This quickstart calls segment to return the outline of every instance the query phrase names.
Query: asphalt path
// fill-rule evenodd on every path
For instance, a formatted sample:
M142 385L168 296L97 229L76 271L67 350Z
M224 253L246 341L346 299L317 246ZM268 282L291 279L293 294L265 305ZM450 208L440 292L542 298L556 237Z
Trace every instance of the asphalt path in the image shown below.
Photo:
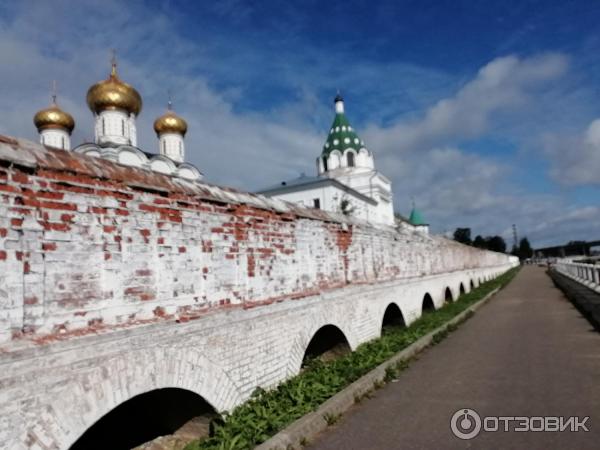
M311 450L420 449L458 449L471 448L494 449L600 449L600 336L553 284L542 268L528 266L523 268L512 282L485 306L440 344L426 351L396 379L377 392L371 399L361 402L308 445ZM453 435L450 423L455 411L463 411L457 424L460 432L467 433L476 429L475 415L469 413L465 422L464 409L473 409L481 418L481 430L473 439L461 440ZM514 431L530 428L538 430L547 425L551 430L561 427L560 419L494 419L494 417L528 417L563 417L562 426L570 429L573 422L567 422L567 417L578 416L588 430L573 425L578 431ZM485 431L485 427L493 429L497 425L502 430L508 425L510 431Z

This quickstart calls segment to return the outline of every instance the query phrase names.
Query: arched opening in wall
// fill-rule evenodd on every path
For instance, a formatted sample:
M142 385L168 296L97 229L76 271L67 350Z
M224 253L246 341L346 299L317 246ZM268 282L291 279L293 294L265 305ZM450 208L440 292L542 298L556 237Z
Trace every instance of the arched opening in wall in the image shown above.
M328 162L327 157L324 156L322 159L323 161L323 167L325 172L328 171Z
M451 291L449 287L447 287L445 291L445 301L446 303L450 303L454 301L453 296Z
M423 299L422 308L422 315L430 312L434 312L435 310L435 306L432 298L430 294L426 293Z
M470 288L471 292L473 290L475 286L474 287L474 282L472 278L470 281Z
M405 323L404 318L400 309L395 303L390 303L387 307L384 314L382 322L382 334L393 330L398 328L405 327Z
M148 442L160 436L171 435L185 439L184 434L193 436L187 440L209 435L209 423L216 414L215 409L199 395L187 390L176 388L165 388L155 390L138 395L124 402L105 415L96 422L71 446L69 450L128 450Z
M312 360L318 359L324 362L331 361L350 352L351 349L345 336L339 328L333 325L325 325L317 331L309 343L305 352L302 364L303 367Z
M350 152L348 152L347 155L347 166L350 167L354 167L355 165L354 153Z
M465 288L463 283L461 281L459 288L459 296L461 296L465 294Z

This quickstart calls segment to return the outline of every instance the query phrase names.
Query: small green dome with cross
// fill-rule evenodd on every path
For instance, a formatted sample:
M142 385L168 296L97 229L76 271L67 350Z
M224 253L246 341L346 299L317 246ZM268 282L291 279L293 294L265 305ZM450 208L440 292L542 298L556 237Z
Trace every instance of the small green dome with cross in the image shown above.
M357 134L354 129L350 124L344 112L344 102L339 92L334 101L336 114L332 126L330 127L329 134L322 150L322 156L328 156L332 151L337 150L342 153L349 148L354 150L358 153L361 148L365 148L365 143Z
M413 205L409 220L410 223L415 226L427 225L427 223L419 210L418 210L413 201Z

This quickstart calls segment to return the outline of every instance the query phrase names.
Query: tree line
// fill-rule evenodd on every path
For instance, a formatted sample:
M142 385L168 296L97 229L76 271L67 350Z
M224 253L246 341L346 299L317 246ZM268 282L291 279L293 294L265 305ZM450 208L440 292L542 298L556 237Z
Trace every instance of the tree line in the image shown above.
M506 253L507 247L505 240L500 235L488 236L484 237L480 235L476 235L475 239L471 239L471 228L457 228L454 232L453 236L454 240L461 243L479 248L502 253ZM533 257L533 250L526 236L520 240L519 246L513 246L511 254L520 258L521 260Z

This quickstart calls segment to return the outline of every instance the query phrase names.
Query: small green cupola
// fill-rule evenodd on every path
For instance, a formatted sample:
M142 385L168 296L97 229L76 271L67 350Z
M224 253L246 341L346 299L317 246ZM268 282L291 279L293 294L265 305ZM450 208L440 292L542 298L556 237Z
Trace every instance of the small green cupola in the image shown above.
M344 101L339 91L334 100L336 114L332 126L330 127L329 134L322 150L322 156L327 157L332 151L337 150L342 154L348 149L353 149L357 154L361 148L365 148L365 143L357 134L354 129L350 124L344 112Z
M413 226L424 226L429 224L424 220L424 219L421 213L416 207L414 200L413 202L413 206L410 214L409 221Z

